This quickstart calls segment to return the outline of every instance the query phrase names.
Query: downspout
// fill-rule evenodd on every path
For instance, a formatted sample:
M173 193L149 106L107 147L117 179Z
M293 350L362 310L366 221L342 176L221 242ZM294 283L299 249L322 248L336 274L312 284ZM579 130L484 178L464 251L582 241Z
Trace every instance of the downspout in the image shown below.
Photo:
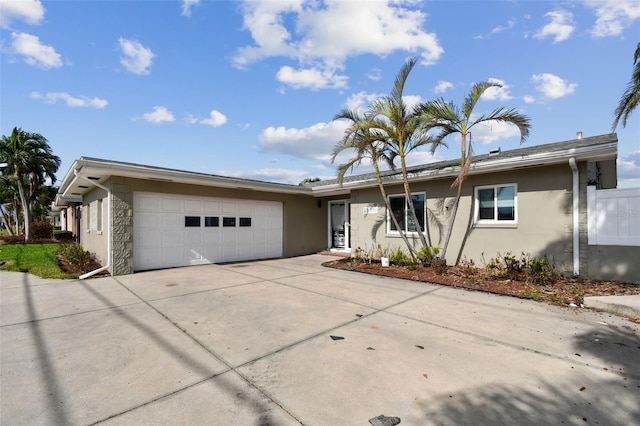
M572 211L573 215L573 275L578 276L580 272L579 257L579 214L580 216L579 207L579 173L575 158L571 157L569 160L569 164L572 170L573 180L573 189L572 193L573 205Z
M107 187L97 182L91 180L79 174L78 170L74 169L74 174L76 178L79 178L106 191L107 193L107 213L108 211L107 218L107 265L101 267L95 270L89 272L80 276L79 279L85 279L108 269L111 267L112 257L111 227L112 225L111 221L112 213L111 209L112 199L112 194L111 190Z

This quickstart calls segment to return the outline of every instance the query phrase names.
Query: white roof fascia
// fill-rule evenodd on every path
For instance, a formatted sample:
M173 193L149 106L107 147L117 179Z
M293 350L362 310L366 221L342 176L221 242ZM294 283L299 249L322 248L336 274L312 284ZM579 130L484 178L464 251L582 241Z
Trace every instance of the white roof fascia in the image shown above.
M617 143L609 143L590 146L567 149L559 151L525 155L518 157L497 158L493 160L486 160L472 164L469 174L472 175L490 172L505 171L528 167L540 167L567 162L569 158L573 157L578 161L598 161L617 158ZM334 192L340 189L347 191L353 189L362 189L377 186L376 178L370 178L366 180L345 182L341 185L335 184L312 187L315 195L319 196ZM445 178L456 177L460 170L459 166L441 168L439 169L425 170L413 173L409 172L409 181L414 182ZM383 184L389 185L402 183L402 175L395 175L390 178L383 178Z
M60 187L63 195L67 192L75 179L74 169L86 177L93 176L102 178L98 182L102 182L113 176L117 176L163 182L170 182L235 189L291 194L297 194L312 195L311 189L307 187L249 180L227 177L203 174L178 170L162 169L132 164L125 164L96 160L79 159L75 161Z

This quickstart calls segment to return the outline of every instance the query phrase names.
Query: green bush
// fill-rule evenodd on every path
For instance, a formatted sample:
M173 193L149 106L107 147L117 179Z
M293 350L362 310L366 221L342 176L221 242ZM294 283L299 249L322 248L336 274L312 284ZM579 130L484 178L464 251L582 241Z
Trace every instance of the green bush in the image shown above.
M53 235L53 224L46 222L34 222L32 225L32 231L31 236L35 239L51 239Z
M25 243L25 240L24 235L6 235L1 237L0 238L4 243L4 244L8 245L23 244Z
M76 267L81 270L87 270L90 265L96 261L95 255L89 252L84 250L82 246L78 244L62 244L60 250L60 254L70 263Z
M519 258L508 252L503 255L499 254L496 258L490 259L486 266L493 274L493 275L514 280L527 281L542 283L555 278L557 274L554 268L546 258L536 258L532 257L528 254L522 253Z
M73 235L72 231L62 230L54 230L53 233L53 238L59 241L68 241L73 239Z
M394 264L400 266L406 266L415 265L415 261L409 255L405 253L402 249L399 248L389 254L389 259L391 264Z
M440 251L439 247L433 247L422 247L418 252L417 256L419 261L425 266L430 266L434 261L437 257Z

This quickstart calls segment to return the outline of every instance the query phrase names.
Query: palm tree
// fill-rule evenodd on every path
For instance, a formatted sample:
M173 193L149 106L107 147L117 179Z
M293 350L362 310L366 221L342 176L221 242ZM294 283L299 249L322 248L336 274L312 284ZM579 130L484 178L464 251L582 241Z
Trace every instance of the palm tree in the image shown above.
M433 142L431 136L423 130L422 123L416 112L415 107L409 108L403 98L404 86L411 71L417 62L417 58L410 58L402 68L396 78L391 94L381 99L374 101L369 113L370 131L383 141L392 169L396 158L400 158L400 163L403 181L403 186L407 204L410 213L421 243L423 247L429 247L422 228L417 218L408 180L406 157L410 152Z
M623 128L626 127L627 120L632 111L637 107L640 102L640 43L638 43L634 56L634 67L631 79L628 84L626 90L620 100L619 104L614 113L615 118L612 127L612 131L615 131L621 119Z
M472 117L475 106L485 91L492 87L501 87L499 83L489 82L480 82L473 86L470 93L464 100L461 109L451 102L447 103L441 98L418 106L418 114L426 130L440 130L432 146L432 153L441 145L447 146L444 140L447 136L454 134L460 134L461 159L459 172L451 187L458 187L452 210L449 224L440 256L444 260L450 240L462 192L462 187L470 169L473 154L471 136L471 130L476 124L491 122L502 122L516 125L520 131L522 144L529 135L530 125L529 118L519 113L514 109L497 108L487 115L482 115L476 118Z
M348 171L361 164L363 160L369 160L373 165L378 186L388 212L391 212L391 206L384 187L380 170L379 162L385 162L391 166L391 161L385 150L385 144L384 140L372 132L373 124L370 120L362 116L356 111L345 109L334 117L334 120L345 119L350 121L350 125L345 132L343 138L334 148L332 155L332 164L340 154L345 151L353 151L353 157L346 162L338 166L338 174L337 179L339 184L343 183L345 175ZM411 256L415 259L417 254L415 249L409 242L404 232L401 228L395 215L390 214L391 218L408 248Z
M0 161L3 165L2 175L11 175L15 177L24 219L25 241L29 241L31 232L31 206L41 188L48 178L55 183L55 173L60 165L60 158L53 154L46 138L39 133L29 133L15 127L9 137L3 135L0 144Z
M19 227L17 223L19 214L19 200L16 180L14 176L10 176L0 175L0 210L5 227L10 236L17 235Z

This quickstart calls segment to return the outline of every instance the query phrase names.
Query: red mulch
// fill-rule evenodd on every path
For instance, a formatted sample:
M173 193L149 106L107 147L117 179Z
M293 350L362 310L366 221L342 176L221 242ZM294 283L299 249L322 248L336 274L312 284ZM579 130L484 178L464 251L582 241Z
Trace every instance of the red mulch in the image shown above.
M56 256L61 269L65 273L81 275L98 269L103 266L96 261L92 261L87 264L80 267L72 264L65 259L61 254L57 254ZM109 272L105 270L97 274L93 275L93 277L99 277L110 276Z
M492 275L488 270L481 268L472 269L459 266L446 267L442 274L431 267L415 266L407 267L392 265L383 268L379 262L364 262L347 258L327 262L322 265L329 267L396 278L425 282L524 298L565 306L572 304L579 306L583 303L585 296L630 295L640 294L640 284L627 283L611 281L602 281L578 278L557 277L546 283L538 283L505 279Z

